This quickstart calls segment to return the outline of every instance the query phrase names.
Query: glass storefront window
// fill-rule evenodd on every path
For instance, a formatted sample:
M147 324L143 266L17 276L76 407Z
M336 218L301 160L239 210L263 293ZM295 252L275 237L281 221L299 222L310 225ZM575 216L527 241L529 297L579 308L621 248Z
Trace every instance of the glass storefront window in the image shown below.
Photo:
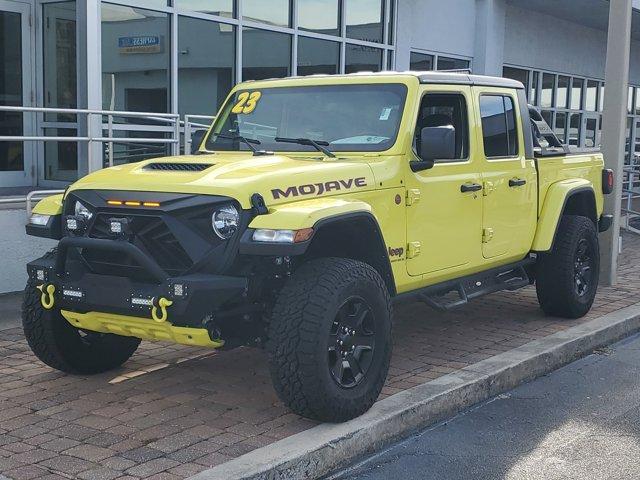
M383 0L347 0L345 6L346 10L345 14L346 18L346 33L348 38L381 43L383 40Z
M584 147L591 148L599 146L598 131L598 118L586 118L585 127L585 138Z
M290 26L290 0L242 0L242 14L245 20L249 20L284 27Z
M627 113L629 114L633 113L634 105L634 91L633 87L629 86L628 88L627 109Z
M230 90L235 82L235 26L206 20L180 16L178 24L178 106L180 115L190 114L214 115Z
M21 17L19 13L0 11L0 64L4 66L0 71L0 105L7 106L23 106L23 95L22 38ZM24 148L22 142L0 142L0 172L15 171L22 171L24 167ZM0 112L0 135L17 136L23 135L23 114L11 112Z
M537 105L539 104L538 94L539 86L538 87L539 81L539 73L538 71L534 71L532 76L531 89L530 98L529 100L532 104Z
M109 110L143 111L164 113L169 111L169 94L170 36L168 15L160 12L102 3L102 74L103 108Z
M640 88L638 87L635 88L636 94L635 99L635 103L634 107L635 115L640 115Z
M556 108L567 108L568 106L569 94L568 96L569 82L569 77L565 76L558 76L557 80L556 101Z
M550 74L544 73L542 77L541 99L540 103L542 107L553 107L553 92L555 80L554 75Z
M503 67L503 75L504 77L519 81L527 88L528 84L529 75L529 71L527 70L511 67Z
M193 10L194 11L216 15L224 17L234 17L234 0L174 0L174 4L177 8Z
M43 4L43 68L44 90L44 106L52 108L77 108L76 43L76 1L60 2ZM67 114L47 114L46 121L63 121L76 122L76 116Z
M334 74L339 73L340 66L339 61L340 45L336 42L299 36L298 39L298 56L297 75L327 74Z
M600 85L598 97L598 107L599 111L602 111L604 107L604 99L605 85L604 83L600 84Z
M410 52L410 71L429 71L434 69L434 59L433 55L426 54L415 52Z
M50 142L44 142L44 153L45 157L44 168L44 178L48 180L65 181L69 182L77 180L78 174L78 144L75 142ZM78 132L74 129L54 129L46 129L46 136L76 136Z
M598 82L593 80L588 80L587 82L585 100L585 109L589 111L596 111L597 105Z
M569 123L568 136L567 143L572 146L578 146L580 141L580 133L581 127L582 115L578 113L572 113L569 118Z
M375 72L381 70L382 62L382 50L365 46L346 44L345 65L345 73L353 73L363 71L370 71Z
M554 132L560 141L562 143L566 143L566 113L562 112L557 112L555 119Z
M439 56L437 60L437 70L460 70L469 69L470 65L469 60L461 59Z
M582 93L584 84L584 80L577 78L573 78L572 82L570 108L576 110L582 109Z
M300 29L328 35L340 35L339 25L340 9L340 4L339 0L298 0L297 8L298 20L298 26Z
M275 32L245 27L243 30L242 75L242 80L257 80L271 78L280 78L290 75L291 69L291 35Z

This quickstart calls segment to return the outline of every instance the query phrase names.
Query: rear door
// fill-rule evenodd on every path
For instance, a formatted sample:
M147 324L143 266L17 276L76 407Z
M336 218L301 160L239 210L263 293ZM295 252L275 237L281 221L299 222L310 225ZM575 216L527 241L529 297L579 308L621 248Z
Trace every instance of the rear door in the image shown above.
M478 132L478 143L483 149L482 181L483 179L482 254L485 259L515 259L523 256L529 251L535 231L537 215L537 175L534 160L525 158L524 138L516 91L507 89L474 87L474 92L478 100L480 120L480 128Z

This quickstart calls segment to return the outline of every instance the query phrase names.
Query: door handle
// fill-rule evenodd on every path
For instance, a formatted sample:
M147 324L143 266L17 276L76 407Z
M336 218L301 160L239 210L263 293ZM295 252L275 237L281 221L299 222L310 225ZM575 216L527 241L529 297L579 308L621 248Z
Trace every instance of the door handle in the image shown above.
M460 186L460 191L463 193L481 191L483 186L477 183L465 183Z
M514 178L509 180L509 187L518 187L523 186L527 183L526 180L518 178Z

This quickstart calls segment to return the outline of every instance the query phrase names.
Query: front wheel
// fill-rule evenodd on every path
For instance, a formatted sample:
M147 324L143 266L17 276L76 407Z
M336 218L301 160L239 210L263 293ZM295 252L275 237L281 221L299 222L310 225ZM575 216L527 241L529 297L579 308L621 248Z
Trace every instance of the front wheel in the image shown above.
M536 270L536 286L537 296L541 307L547 315L557 316L567 318L578 318L584 316L590 309L595 298L599 279L599 250L598 239L594 223L590 219L580 216L562 216L556 236L553 249L550 253L539 254Z
M279 397L296 413L319 421L342 422L360 415L369 409L379 395L387 375L391 354L391 302L386 286L377 271L367 264L354 260L338 258L324 258L311 261L299 268L288 281L277 298L269 328L268 350L272 380Z
M78 329L69 324L57 309L45 310L40 303L40 293L33 280L29 280L25 289L22 308L22 320L25 337L31 349L40 360L52 368L68 373L91 374L100 373L120 366L133 355L140 343L140 339L115 335L84 331ZM55 255L55 251L51 251L50 255Z

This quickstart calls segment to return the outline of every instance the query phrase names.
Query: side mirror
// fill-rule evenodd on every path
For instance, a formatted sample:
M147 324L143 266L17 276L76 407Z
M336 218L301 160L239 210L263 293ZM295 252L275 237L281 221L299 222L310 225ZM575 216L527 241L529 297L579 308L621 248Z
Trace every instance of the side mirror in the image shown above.
M455 128L450 125L445 126L429 127L422 128L420 135L420 148L418 153L421 161L411 162L411 167L414 172L432 168L436 159L443 160L454 159L456 151Z
M207 132L206 130L197 130L191 134L191 143L190 154L194 155L197 154L204 138Z

